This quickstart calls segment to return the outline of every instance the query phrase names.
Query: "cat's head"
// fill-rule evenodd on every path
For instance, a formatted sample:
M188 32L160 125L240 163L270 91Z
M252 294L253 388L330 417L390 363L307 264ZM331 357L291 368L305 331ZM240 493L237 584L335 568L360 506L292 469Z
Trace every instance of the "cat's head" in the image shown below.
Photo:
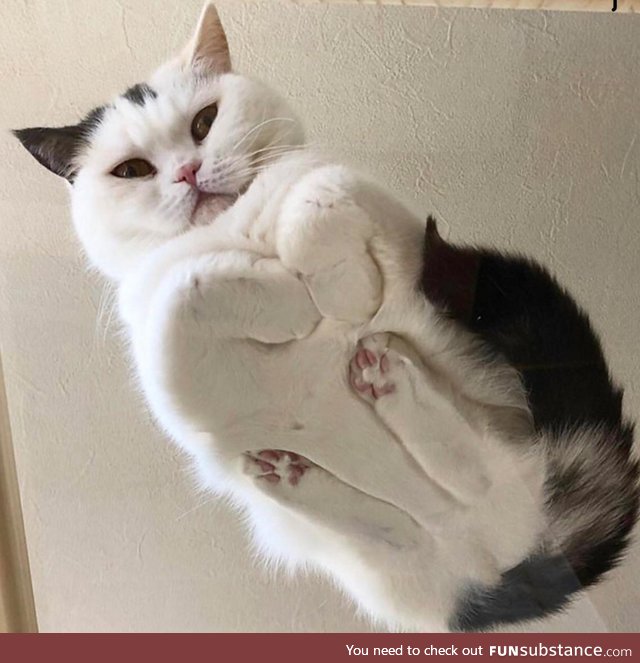
M69 181L74 225L91 262L110 278L119 279L151 249L196 225L210 223L244 191L264 165L303 141L303 129L284 100L265 86L232 71L227 39L214 6L206 5L195 33L183 54L159 68L146 83L135 85L110 103L92 111L80 123L64 127L23 129L13 132L40 164Z

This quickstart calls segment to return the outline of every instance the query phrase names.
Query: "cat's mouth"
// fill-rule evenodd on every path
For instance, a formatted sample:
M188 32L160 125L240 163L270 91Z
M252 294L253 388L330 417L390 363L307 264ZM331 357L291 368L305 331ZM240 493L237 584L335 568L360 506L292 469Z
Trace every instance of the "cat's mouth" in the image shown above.
M225 209L232 204L238 198L237 194L225 194L211 193L203 191L198 191L197 197L192 216L196 216L204 208L211 212L213 207L218 208Z
M220 214L230 208L245 191L247 187L243 187L239 192L231 194L221 193L214 193L198 190L197 197L191 216L190 225L195 226L206 225L210 223Z

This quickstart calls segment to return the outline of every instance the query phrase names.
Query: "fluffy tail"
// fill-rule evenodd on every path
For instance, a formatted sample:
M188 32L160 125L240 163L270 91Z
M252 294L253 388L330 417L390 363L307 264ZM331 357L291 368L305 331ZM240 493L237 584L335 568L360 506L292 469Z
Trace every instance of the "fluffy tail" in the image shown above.
M632 427L626 426L618 429L585 428L563 435L552 435L541 440L547 460L547 510L550 527L549 535L536 552L516 566L504 572L498 584L491 587L471 587L461 598L449 626L453 630L482 630L497 625L541 618L565 608L575 593L599 581L605 573L618 564L629 542L630 533L638 515L639 492L638 481L640 474L638 462L631 457Z
M631 530L637 519L640 495L638 484L640 473L638 462L632 455L633 427L627 423L615 428L603 427L582 429L570 434L553 436L544 441L547 461L547 507L552 539L551 544L556 546L567 561L582 586L587 587L595 583L609 570L618 564L628 544Z

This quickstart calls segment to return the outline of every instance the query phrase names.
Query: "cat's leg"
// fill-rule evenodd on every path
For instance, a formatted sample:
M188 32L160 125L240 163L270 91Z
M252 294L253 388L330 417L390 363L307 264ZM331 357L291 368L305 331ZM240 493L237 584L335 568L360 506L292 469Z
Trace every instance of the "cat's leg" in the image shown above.
M326 166L310 172L298 182L284 200L277 224L277 251L284 265L301 276L308 286L316 305L325 317L356 323L367 322L380 307L382 294L382 276L369 250L369 243L374 233L374 225L370 217L354 200L353 193L358 185L355 177L343 166Z
M377 620L384 620L392 630L445 631L451 615L456 613L461 592L470 585L489 586L499 581L500 568L480 538L455 533L455 521L448 521L448 527L436 533L422 527L403 510L355 489L303 457L287 451L264 450L245 454L244 471L256 489L268 499L304 521L310 529L298 529L296 522L287 521L287 528L304 539L306 561L316 562L346 589L365 611ZM254 523L255 531L268 540L279 536L282 520L269 518L269 512L261 511Z
M378 621L382 620L393 630L443 631L456 602L458 588L471 579L483 582L493 569L478 568L477 556L484 562L483 552L473 550L476 556L470 560L459 550L466 543L430 531L422 527L403 510L355 489L306 459L286 451L266 450L245 455L245 473L262 500L267 499L296 519L285 521L290 544L279 555L289 556L302 538L302 560L318 565L343 587L365 612ZM254 531L263 542L281 538L283 521L267 509L257 508L253 515ZM456 563L461 556L465 558L465 564Z
M483 431L476 430L465 418L452 400L449 386L426 367L414 351L396 336L382 333L367 337L361 341L350 365L350 380L353 388L361 397L369 402L379 416L421 466L430 479L452 494L463 503L469 504L487 491L491 485L488 463L490 457Z
M279 260L266 258L247 251L227 251L209 254L176 265L162 287L164 303L160 306L176 324L188 324L202 329L203 333L225 338L252 339L266 343L281 343L306 337L320 321L321 317L304 284L283 267Z
M314 524L319 524L337 534L346 536L364 546L363 553L376 545L401 549L415 547L426 533L406 512L362 492L343 482L327 471L296 453L279 450L263 450L245 454L243 459L244 473L261 493Z

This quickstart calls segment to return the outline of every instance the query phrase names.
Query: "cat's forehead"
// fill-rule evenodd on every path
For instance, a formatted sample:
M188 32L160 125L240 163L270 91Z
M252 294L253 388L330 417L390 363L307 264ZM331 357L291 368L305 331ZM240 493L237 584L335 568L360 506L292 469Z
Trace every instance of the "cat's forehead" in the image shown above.
M165 69L157 71L149 80L131 86L102 108L100 124L94 134L93 147L110 151L117 147L122 149L166 141L173 142L183 131L185 120L190 119L194 113L204 105L217 101L221 93L221 83L218 77L197 75L177 69Z

